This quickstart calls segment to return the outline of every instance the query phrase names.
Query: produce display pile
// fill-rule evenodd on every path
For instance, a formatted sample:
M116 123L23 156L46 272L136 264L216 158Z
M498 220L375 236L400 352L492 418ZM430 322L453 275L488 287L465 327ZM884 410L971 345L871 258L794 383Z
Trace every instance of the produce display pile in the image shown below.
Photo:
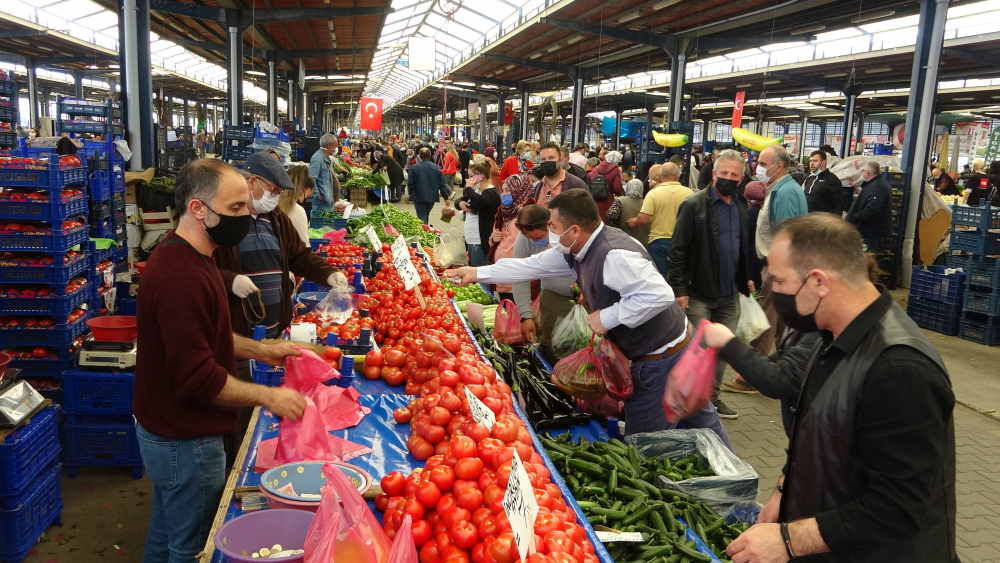
M481 285L477 283L462 287L457 287L446 280L443 283L444 287L454 292L453 298L458 302L465 302L470 301L485 305L490 305L494 304L493 298L483 289Z
M618 543L607 549L615 561L661 561L678 562L686 558L690 561L706 562L712 560L708 555L695 551L693 542L684 541L684 530L688 527L719 557L723 559L727 545L748 527L744 524L728 525L726 519L704 504L683 493L659 488L655 482L661 476L673 481L715 475L712 469L704 466L701 458L696 455L677 460L648 458L619 440L589 443L581 437L577 443L571 442L569 432L556 437L546 434L540 438L548 455L561 474L591 524L605 526L624 532L638 532L644 534L642 544Z
M38 191L25 188L5 188L0 193L0 202L25 203L50 203L50 196L48 191ZM73 187L61 189L61 201L65 203L86 197L84 192L80 189Z
M418 218L413 215L397 209L390 202L374 207L372 211L365 216L359 217L353 217L348 220L348 233L352 235L358 235L365 226L373 226L381 239L385 233L384 242L393 240L400 234L406 238L419 237L420 246L432 246L436 243L437 235L426 230ZM386 233L388 229L383 230L383 226L391 226L395 231ZM368 241L362 234L359 238Z
M349 177L342 185L347 188L364 188L369 189L373 188L377 189L387 186L387 181L381 172L374 172L370 169L363 167L351 166L347 166Z
M52 234L52 228L48 223L38 222L11 221L0 223L0 235L47 235ZM83 216L65 220L62 224L62 234L67 234L88 224Z

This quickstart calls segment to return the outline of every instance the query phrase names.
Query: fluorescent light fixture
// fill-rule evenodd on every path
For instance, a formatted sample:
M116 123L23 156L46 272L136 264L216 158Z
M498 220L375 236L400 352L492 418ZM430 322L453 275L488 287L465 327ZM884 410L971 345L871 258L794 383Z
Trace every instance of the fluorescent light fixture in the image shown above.
M740 84L735 87L737 88L749 88L754 86L754 84L752 83L749 83L745 84Z
M818 24L814 25L806 26L795 28L790 29L789 33L792 35L796 35L825 30L827 25L823 24Z
M511 64L510 64L505 67L504 66L504 70L508 70L512 69L517 65Z
M895 70L891 67L877 67L879 68L866 69L865 72L867 74L872 74L888 72Z
M117 69L121 67L117 64L109 64L108 67L110 69Z
M558 44L557 44L550 47L546 50L546 52L551 53L556 51L563 47L562 46Z
M847 77L850 74L847 72L840 72L836 73L833 73L825 74L824 77L829 78Z
M974 97L960 97L956 98L952 98L953 101L971 101L975 99Z
M778 84L782 82L779 80L766 80L762 82L765 85L769 85Z
M477 86L474 84L476 83L468 82L454 82L453 84L464 86L473 87Z
M624 14L617 19L618 23L623 23L637 19L641 16L641 10L634 10L625 14Z
M582 33L577 33L579 34L574 35L567 39L567 44L571 45L576 43L580 41L585 37Z
M532 60L540 58L542 55L542 53L535 53L531 55L530 54L529 59L533 59Z
M654 10L660 10L678 3L681 1L679 0L664 0L653 5L650 7Z
M851 23L860 23L882 18L893 16L895 13L895 9L888 9L884 10L879 10L860 14L851 19Z
M252 70L245 70L244 72L249 75L260 76L265 76L267 75L263 72Z
M715 87L711 90L716 91L723 91L728 89L727 87L723 86L717 86L719 87Z

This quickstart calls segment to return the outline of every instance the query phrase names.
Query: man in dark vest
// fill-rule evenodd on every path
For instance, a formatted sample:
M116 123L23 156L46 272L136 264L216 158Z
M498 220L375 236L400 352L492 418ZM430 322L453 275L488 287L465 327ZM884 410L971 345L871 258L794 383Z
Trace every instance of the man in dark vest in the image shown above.
M673 291L660 274L642 245L619 229L607 226L600 220L596 203L587 190L570 188L549 201L549 249L525 259L502 259L492 266L458 268L445 273L447 277L460 278L462 285L476 282L493 283L516 283L551 277L575 276L589 309L588 324L595 333L606 336L630 360L634 392L631 398L625 401L626 434L670 429L661 404L668 374L689 342L691 335L685 315L675 301ZM711 428L731 450L729 437L713 405L709 404L683 421L685 427Z
M777 487L759 515L758 522L729 545L726 551L734 561L921 562L957 563L955 528L956 507L955 490L956 461L953 412L954 398L947 372L938 352L884 288L870 283L860 234L852 225L832 215L817 213L786 220L773 242L768 259L776 309L789 327L804 333L821 332L809 358L794 414L787 460Z

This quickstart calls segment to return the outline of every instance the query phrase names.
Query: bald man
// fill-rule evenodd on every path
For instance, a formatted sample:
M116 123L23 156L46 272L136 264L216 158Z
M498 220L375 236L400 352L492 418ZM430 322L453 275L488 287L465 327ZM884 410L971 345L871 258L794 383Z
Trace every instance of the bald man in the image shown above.
M668 257L670 245L680 204L693 193L691 189L679 183L680 169L674 162L667 162L659 167L660 182L646 195L639 215L627 221L628 227L640 227L650 224L650 231L647 249L657 269L666 280L669 263Z

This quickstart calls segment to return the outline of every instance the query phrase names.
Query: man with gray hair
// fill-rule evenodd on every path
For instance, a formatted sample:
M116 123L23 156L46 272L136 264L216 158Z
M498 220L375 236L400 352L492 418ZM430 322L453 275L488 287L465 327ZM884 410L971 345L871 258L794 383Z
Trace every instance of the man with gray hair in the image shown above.
M692 195L692 190L679 183L680 170L675 163L667 162L659 167L660 183L645 196L639 215L626 221L629 227L642 227L649 224L650 228L647 249L656 268L666 280L668 276L670 246L680 205L687 198Z
M856 225L869 252L877 253L880 239L892 235L892 200L891 187L881 173L881 167L876 161L867 161L863 168L862 177L863 182L861 191L855 199L845 219L850 223Z
M310 175L315 180L315 187L313 195L313 209L319 211L332 211L340 190L339 182L334 176L331 169L330 156L336 154L339 143L337 136L332 134L325 134L320 139L320 150L316 151L310 159L309 169Z

